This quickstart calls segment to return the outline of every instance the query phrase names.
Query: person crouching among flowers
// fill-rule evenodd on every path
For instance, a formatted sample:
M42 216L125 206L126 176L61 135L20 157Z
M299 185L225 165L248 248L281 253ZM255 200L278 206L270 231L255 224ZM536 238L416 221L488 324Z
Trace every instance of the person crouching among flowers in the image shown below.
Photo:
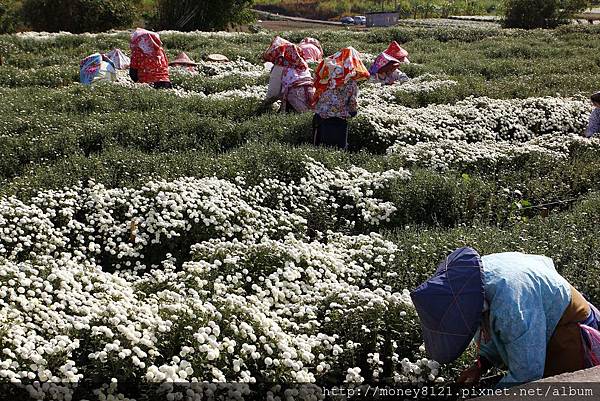
M499 383L499 387L509 387L564 373L600 365L600 333L598 329L600 312L556 271L552 260L548 257L514 252L494 254L481 257L473 248L461 248L452 253L438 267L435 275L410 294L420 319L426 349L431 358L441 363L450 363L459 357L474 339L480 348L478 362L463 372L458 379L458 383L474 383L479 381L483 373L493 366L506 368L508 372Z
M400 71L398 70L402 64L409 64L408 56L408 52L404 49L395 41L389 45L387 49L378 56L372 65L369 71L371 75L371 80L375 82L390 85L399 82L403 82L409 80L408 76Z
M94 53L80 62L80 82L85 85L90 85L97 82L113 82L117 80L117 73L113 62L105 55L101 53Z
M314 145L332 146L345 150L348 146L348 118L356 116L358 108L357 100L359 92L357 82L369 78L369 73L360 59L358 51L351 47L348 47L323 60L316 69L315 76L315 95L313 101L316 113L313 120Z
M169 66L184 72L188 74L195 75L199 73L197 68L198 64L191 59L185 52L181 52L176 58L176 59L169 63Z
M170 89L172 86L170 81L168 65L168 60L163 48L162 43L158 34L144 29L138 28L131 34L130 48L132 53L129 73L131 78L135 82L152 84L156 89Z
M302 55L302 49L298 46L278 36L277 35L263 55L264 60L273 64L270 74L269 85L265 101L263 103L263 107L273 104L277 99L282 101L281 111L288 112L296 112L303 113L311 110L311 101L314 94L314 89L313 82L309 67Z
M302 40L298 45L301 51L301 55L307 63L319 63L322 61L324 54L322 47L319 41L315 38L307 37Z

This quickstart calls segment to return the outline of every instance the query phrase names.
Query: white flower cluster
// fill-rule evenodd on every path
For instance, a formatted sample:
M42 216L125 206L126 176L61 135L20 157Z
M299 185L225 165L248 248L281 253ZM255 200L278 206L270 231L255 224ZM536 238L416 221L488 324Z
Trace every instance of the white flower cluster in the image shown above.
M400 311L413 308L408 293L395 293L386 285L374 285L373 281L383 277L382 268L394 260L397 248L377 235L345 236L332 233L327 244L299 239L290 234L280 240L243 241L214 239L192 246L193 258L177 269L166 259L162 267L141 276L112 274L104 271L92 260L85 260L67 252L59 257L44 256L31 261L0 260L0 329L2 333L3 355L0 361L0 379L24 384L33 381L60 383L127 375L144 378L149 383L178 382L234 382L253 383L259 378L266 381L311 383L328 374L347 371L346 360L367 352L374 354L379 349L362 349L363 331L339 330L348 315L356 315L385 324L385 311ZM421 360L413 364L404 358L396 364L396 380L419 382L437 378L421 366L434 362ZM404 313L406 322L394 322L409 326L416 323ZM44 392L43 388L32 388L31 392Z
M63 31L58 32L30 31L16 33L15 36L23 39L46 40L53 40L57 38L64 37L81 36L93 38L109 36L121 36L128 37L132 32L128 30L112 30L107 32L97 33L91 33L87 32L79 34L74 34L69 32ZM268 39L271 35L265 32L253 33L220 31L216 32L192 31L187 32L171 30L163 30L157 32L162 38L173 35L180 36L187 36L211 39L234 39L255 38L259 36L263 36Z
M235 75L238 76L255 78L267 75L270 71L263 65L255 65L239 57L237 60L226 62L222 62L200 61L198 64L198 68L201 74L217 79Z
M246 86L242 88L238 89L234 89L216 93L211 94L207 96L210 99L220 99L243 98L253 98L260 99L265 98L267 91L267 85L258 85L256 86Z
M360 58L363 63L371 64L375 61L378 56L371 53L363 52L360 53Z
M435 361L424 358L418 360L414 363L405 358L399 362L402 367L401 374L397 374L393 379L397 382L406 383L423 382L425 381L444 382L444 378L438 376L440 365Z
M300 183L299 189L303 195L308 196L313 204L322 204L331 205L334 212L337 208L349 211L355 210L348 219L348 223L352 225L358 220L377 225L383 221L389 221L390 215L396 211L396 207L390 202L386 202L373 197L374 192L385 187L389 181L396 179L407 179L411 176L407 170L390 170L382 172L369 172L353 165L347 172L337 168L333 170L326 169L322 164L311 159L311 163L307 164L307 178L303 178ZM350 199L344 204L339 204L342 199Z
M270 179L250 188L244 187L244 180L240 177L237 183L213 178L182 178L171 182L159 181L151 182L138 189L106 189L101 185L77 186L59 191L43 191L33 198L29 205L15 198L0 199L0 255L15 260L68 252L85 261L93 257L116 268L142 270L161 262L151 255L169 241L182 242L193 239L198 241L214 238L246 240L258 240L265 237L276 238L291 232L306 233L306 218L312 211L323 208L342 224L353 224L358 221L368 225L375 225L387 220L396 209L393 205L376 197L377 192L385 189L390 180L410 178L405 170L370 173L355 166L346 171L339 169L330 170L310 159L305 164L306 176L298 183L285 183Z
M171 182L151 181L139 189L108 189L96 184L40 192L27 204L13 197L0 199L0 323L1 340L0 379L23 384L32 395L46 394L52 399L70 399L69 389L60 384L117 377L137 377L148 383L217 382L253 383L257 381L313 383L330 374L348 375L349 361L360 355L380 353L381 344L366 341L369 329L340 330L350 314L377 327L385 324L386 310L405 318L393 324L408 327L415 324L408 292L398 293L385 283L387 267L396 259L397 247L376 234L351 236L327 231L327 243L309 240L306 217L325 204L325 214L339 215L340 224L378 224L395 211L395 206L376 198L378 191L385 190L390 180L409 178L406 170L374 173L355 167L331 170L309 158L301 182L283 183L272 179L250 186L242 176L232 182L215 178L182 178ZM394 376L403 381L431 380L429 370L419 374L406 369L400 355L394 354ZM100 398L119 399L114 382L96 392ZM313 399L315 393L304 389L291 391L301 399ZM197 393L189 386L185 396Z
M373 126L381 142L390 146L396 143L416 144L416 143L442 140L476 142L487 140L496 141L525 142L541 135L553 133L559 134L579 133L584 130L590 106L584 100L545 97L509 100L482 98L469 98L452 105L433 105L423 108L414 109L391 103L367 104L362 112Z
M82 36L91 38L95 38L101 36L114 36L129 35L131 31L117 30L112 30L107 32L99 33L89 33L89 32L78 34L74 34L70 32L62 31L57 32L31 31L19 32L13 35L21 39L29 39L41 41L46 40L54 40L58 38L65 37Z
M456 81L446 79L430 74L425 74L400 84L386 85L368 82L361 86L360 90L359 103L361 107L360 114L364 113L368 114L371 110L376 109L382 105L392 105L397 104L396 95L400 93L412 93L433 92L440 89L457 85Z
M489 168L495 166L501 161L509 161L523 155L536 154L551 156L558 160L568 158L573 144L600 149L600 140L596 139L589 140L574 134L567 135L547 134L523 143L513 143L506 141L486 141L471 143L464 141L442 140L434 142L422 142L414 145L398 143L387 149L389 154L398 157L407 165L415 165L443 171L451 169L462 169L468 166L483 168Z

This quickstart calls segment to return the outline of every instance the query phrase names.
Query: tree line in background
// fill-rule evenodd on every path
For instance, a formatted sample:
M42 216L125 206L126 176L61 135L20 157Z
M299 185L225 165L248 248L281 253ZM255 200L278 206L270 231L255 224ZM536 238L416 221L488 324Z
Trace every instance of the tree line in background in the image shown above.
M326 0L322 1L308 0L255 0L256 8L268 11L272 11L297 16L320 19L329 19L347 15L351 16L368 12L397 11L404 18L418 18L445 17L458 14L467 15L475 15L496 14L501 6L503 0L366 0Z
M98 32L116 28L129 28L135 25L145 25L151 29L198 30L215 31L250 22L255 17L251 9L255 0L0 0L0 33L9 33L18 30L32 29L38 31ZM267 7L305 14L311 10L324 16L338 16L348 13L359 13L378 10L397 10L403 17L416 18L445 17L452 14L504 14L504 26L518 28L550 28L568 22L573 15L598 1L582 0L374 0L367 1L339 0L312 1L299 0L256 0L257 6L263 8Z
M572 16L590 6L592 2L588 0L506 0L505 5L504 25L513 28L553 28L559 25L567 23Z
M68 31L73 33L92 32L99 32L117 28L129 28L135 24L144 25L152 29L197 30L213 31L226 29L230 26L250 22L255 18L251 8L253 0L0 0L0 33L8 33L20 30L32 29L38 31Z

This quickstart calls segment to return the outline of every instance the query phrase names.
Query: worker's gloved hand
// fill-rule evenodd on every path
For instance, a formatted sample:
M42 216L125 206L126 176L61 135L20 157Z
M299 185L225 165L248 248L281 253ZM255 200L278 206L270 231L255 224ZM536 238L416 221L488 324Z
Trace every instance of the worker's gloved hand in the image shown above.
M477 383L480 381L482 374L482 370L476 363L470 367L462 372L457 381L457 383L462 384L470 384Z

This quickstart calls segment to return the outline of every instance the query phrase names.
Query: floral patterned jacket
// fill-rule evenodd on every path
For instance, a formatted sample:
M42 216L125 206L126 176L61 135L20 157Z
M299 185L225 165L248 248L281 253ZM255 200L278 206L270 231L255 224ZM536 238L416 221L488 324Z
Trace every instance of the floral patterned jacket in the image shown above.
M358 108L357 100L359 92L357 82L353 80L340 87L327 89L320 97L316 105L315 111L320 117L324 119L336 117L346 119L350 117L356 113Z

